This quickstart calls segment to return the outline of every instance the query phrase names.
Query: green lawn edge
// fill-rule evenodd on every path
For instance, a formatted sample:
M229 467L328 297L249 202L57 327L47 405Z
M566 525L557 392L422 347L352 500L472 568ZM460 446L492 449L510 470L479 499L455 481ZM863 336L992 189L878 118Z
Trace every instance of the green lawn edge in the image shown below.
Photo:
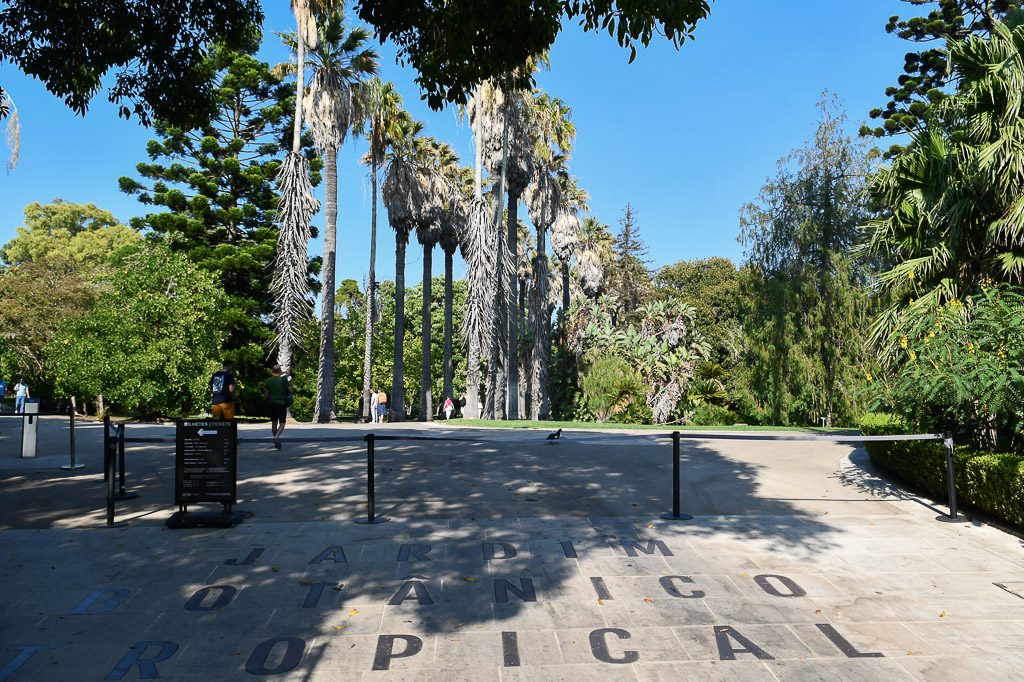
M858 430L854 427L837 428L778 426L733 425L728 426L658 425L564 421L498 420L464 419L453 419L450 425L481 428L534 429L614 430L691 431L774 431L836 433L846 433Z

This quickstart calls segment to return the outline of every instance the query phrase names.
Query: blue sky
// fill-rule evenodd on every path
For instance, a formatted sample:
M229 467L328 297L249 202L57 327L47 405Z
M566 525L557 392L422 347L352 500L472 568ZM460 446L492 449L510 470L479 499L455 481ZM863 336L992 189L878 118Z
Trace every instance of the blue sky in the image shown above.
M662 38L639 50L635 61L606 34L585 33L568 21L551 51L551 71L538 76L538 86L572 106L578 141L569 168L591 195L592 212L616 231L627 201L637 213L639 229L655 268L681 260L722 256L741 262L742 249L736 240L740 207L755 198L767 178L775 174L777 161L812 135L818 114L815 106L826 88L842 98L852 136L872 108L885 105L884 90L902 70L903 56L913 46L885 33L884 24L892 14L915 16L914 7L898 0L716 0L710 17L678 51ZM0 81L14 98L21 118L21 158L15 171L0 175L0 245L14 237L26 204L59 198L78 203L95 203L125 222L149 209L118 190L117 177L134 174L135 164L146 160L145 144L153 135L134 121L119 119L103 91L95 98L86 117L77 117L39 84L7 64L1 64ZM365 170L357 164L366 143L349 141L339 154L339 278L365 279L369 254L370 190ZM432 112L420 99L411 69L397 66L391 45L380 46L382 78L395 82L411 114L427 123L427 133L452 144L468 165L472 162L471 132L454 111ZM288 58L273 32L291 29L293 22L287 1L264 2L267 15L262 59L275 63ZM382 208L378 233L378 280L394 277L394 239ZM420 250L409 247L406 280L410 286L420 281ZM319 239L309 245L311 254L323 252ZM464 265L456 257L456 277L464 275ZM435 256L435 275L444 260ZM322 212L313 223L323 226Z

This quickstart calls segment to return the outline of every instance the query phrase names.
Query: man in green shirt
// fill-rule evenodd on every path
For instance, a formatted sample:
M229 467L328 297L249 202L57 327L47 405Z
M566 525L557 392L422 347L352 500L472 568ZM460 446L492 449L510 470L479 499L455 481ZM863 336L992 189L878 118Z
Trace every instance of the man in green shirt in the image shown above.
M272 435L275 441L275 448L281 449L281 443L277 441L285 427L286 423L288 408L292 402L292 397L294 390L287 378L283 373L280 365L274 365L271 377L263 384L263 392L269 403L272 431Z

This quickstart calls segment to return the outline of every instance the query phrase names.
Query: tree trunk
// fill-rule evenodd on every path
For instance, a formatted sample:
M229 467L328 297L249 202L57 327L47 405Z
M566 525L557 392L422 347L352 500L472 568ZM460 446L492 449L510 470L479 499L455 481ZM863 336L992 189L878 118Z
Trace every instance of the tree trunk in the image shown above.
M371 418L370 411L372 384L372 357L375 297L376 293L375 270L377 211L377 195L378 191L377 182L377 163L374 159L372 173L372 205L369 280L367 287L366 311L364 341L363 394L363 420L373 421L375 416Z
M394 421L403 421L405 416L404 397L404 336L405 314L404 308L405 302L405 271L406 249L408 235L396 231L396 269L395 284L396 288L395 299L395 344L393 364L393 377L391 391L390 410L394 413Z
M548 276L546 246L546 230L543 226L544 218L542 209L542 226L537 227L537 252L535 260L534 273L533 301L530 307L530 314L536 317L530 328L533 333L533 346L531 354L530 381L531 394L530 401L530 419L535 420L547 420L550 416L548 389L547 385L550 342L550 323L547 300L548 294Z
M335 419L335 350L334 346L335 324L335 284L338 204L337 206L337 148L326 150L325 178L326 182L325 191L326 198L323 264L323 277L320 349L318 363L317 386L317 396L313 419L314 423L327 423Z
M292 153L297 154L301 153L302 103L304 91L304 73L305 45L302 32L303 28L299 25L297 33L297 72L295 114L293 125ZM291 365L291 343L282 339L278 347L278 362L285 374L289 373Z
M443 399L453 398L453 359L452 355L453 335L453 260L454 252L445 250L445 257L444 326L443 391Z
M432 266L432 246L424 243L423 248L422 316L421 336L422 344L422 359L420 393L419 417L421 421L432 421L432 394L431 339L432 335L431 314Z
M517 213L519 196L509 190L507 209L508 215L506 233L508 254L513 261L514 267L508 277L508 321L506 343L507 341L508 420L519 420L519 368L518 345L519 318L518 281L518 222Z
M570 280L568 259L561 263L562 283L562 294L563 316L567 316L568 310L570 306L570 301L569 284Z

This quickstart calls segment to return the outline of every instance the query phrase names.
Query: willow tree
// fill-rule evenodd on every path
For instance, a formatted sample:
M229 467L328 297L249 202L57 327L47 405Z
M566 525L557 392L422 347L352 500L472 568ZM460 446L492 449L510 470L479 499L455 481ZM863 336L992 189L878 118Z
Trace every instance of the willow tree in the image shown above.
M391 82L385 82L376 76L362 83L362 100L365 119L360 119L356 125L357 132L365 132L369 142L369 150L361 162L371 166L372 205L371 220L371 235L365 315L363 380L362 390L363 398L363 419L370 420L370 409L372 385L372 358L374 323L377 308L376 299L376 274L375 270L377 231L378 182L379 168L385 160L389 142L396 136L402 110L402 98Z
M325 158L326 194L320 348L318 363L317 394L313 417L314 423L325 423L334 419L335 360L334 355L335 282L337 241L338 189L337 162L338 152L354 122L362 117L361 81L377 73L379 56L374 50L362 47L370 37L370 32L361 26L346 32L342 11L331 11L318 28L318 41L309 54L313 75L305 100L307 119L316 145Z

